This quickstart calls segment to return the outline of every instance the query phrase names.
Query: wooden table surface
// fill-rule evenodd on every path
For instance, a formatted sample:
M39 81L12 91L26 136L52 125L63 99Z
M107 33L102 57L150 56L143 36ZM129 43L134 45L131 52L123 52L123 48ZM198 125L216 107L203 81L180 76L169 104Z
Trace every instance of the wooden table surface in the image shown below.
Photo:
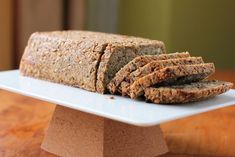
M166 123L161 125L166 140L170 150L171 151L167 154L160 157L188 157L218 156L222 157L227 156L235 156L235 106L232 106L190 117ZM40 149L40 145L42 141L48 124L53 112L55 105L27 97L1 90L0 91L0 157L37 157L35 156L44 157L54 157L55 155L46 152ZM235 70L228 71L221 71L216 73L213 77L218 79L225 80L235 83Z

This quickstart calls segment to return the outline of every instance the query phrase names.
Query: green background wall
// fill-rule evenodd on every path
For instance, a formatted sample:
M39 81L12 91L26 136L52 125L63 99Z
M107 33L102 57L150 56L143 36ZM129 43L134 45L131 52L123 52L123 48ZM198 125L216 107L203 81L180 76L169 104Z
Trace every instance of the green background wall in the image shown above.
M216 62L217 68L235 68L235 51L234 53L235 45L235 0L225 0L221 1L209 0L139 0L120 0L119 9L119 16L118 33L146 37L153 39L163 40L167 47L168 52L185 51L189 51L194 55L200 55L204 57L206 61Z

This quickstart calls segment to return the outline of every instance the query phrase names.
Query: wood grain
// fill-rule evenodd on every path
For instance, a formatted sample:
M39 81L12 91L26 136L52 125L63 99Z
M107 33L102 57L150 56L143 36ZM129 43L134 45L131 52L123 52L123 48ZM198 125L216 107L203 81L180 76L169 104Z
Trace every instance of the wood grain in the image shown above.
M161 125L168 145L170 149L169 153L160 157L185 157L228 156L234 156L235 152L235 107L232 106L190 117L166 123ZM3 157L48 157L54 157L54 155L43 151L40 147L42 141L48 124L54 109L55 105L27 97L1 90L0 91L0 156ZM216 73L213 77L235 83L235 71L225 71Z
M53 156L48 153L40 149L40 145L43 139L46 127L47 127L49 120L53 112L54 105L44 102L33 99L4 91L0 90L0 101L1 99L0 108L0 156L3 157L27 156L32 157L39 156L44 157L49 156Z

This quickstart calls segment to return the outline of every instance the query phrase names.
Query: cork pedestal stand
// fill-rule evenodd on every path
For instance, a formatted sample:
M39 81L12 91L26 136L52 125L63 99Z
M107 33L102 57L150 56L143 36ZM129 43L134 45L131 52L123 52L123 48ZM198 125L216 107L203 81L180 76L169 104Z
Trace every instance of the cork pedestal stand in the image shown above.
M42 149L60 156L69 157L138 157L155 157L162 154L166 153L168 150L166 144L164 140L163 135L159 126L145 127L139 127L115 121L93 115L64 107L57 105L49 126L47 133L41 146Z

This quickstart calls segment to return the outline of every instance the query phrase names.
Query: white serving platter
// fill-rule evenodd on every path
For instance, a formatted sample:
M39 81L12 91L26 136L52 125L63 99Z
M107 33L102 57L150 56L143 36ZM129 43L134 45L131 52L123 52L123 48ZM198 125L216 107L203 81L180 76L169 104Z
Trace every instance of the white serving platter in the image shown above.
M112 95L104 95L87 91L82 89L72 87L49 82L22 76L20 75L18 70L8 71L0 72L0 88L3 89L20 94L38 99L57 104L63 106L78 110L96 115L115 120L134 125L141 126L150 126L189 116L212 110L228 106L235 104L235 90L231 90L226 93L208 100L203 101L199 102L181 105L166 105L147 103L142 100L134 100L129 98L118 96L114 96L114 100L109 97Z

